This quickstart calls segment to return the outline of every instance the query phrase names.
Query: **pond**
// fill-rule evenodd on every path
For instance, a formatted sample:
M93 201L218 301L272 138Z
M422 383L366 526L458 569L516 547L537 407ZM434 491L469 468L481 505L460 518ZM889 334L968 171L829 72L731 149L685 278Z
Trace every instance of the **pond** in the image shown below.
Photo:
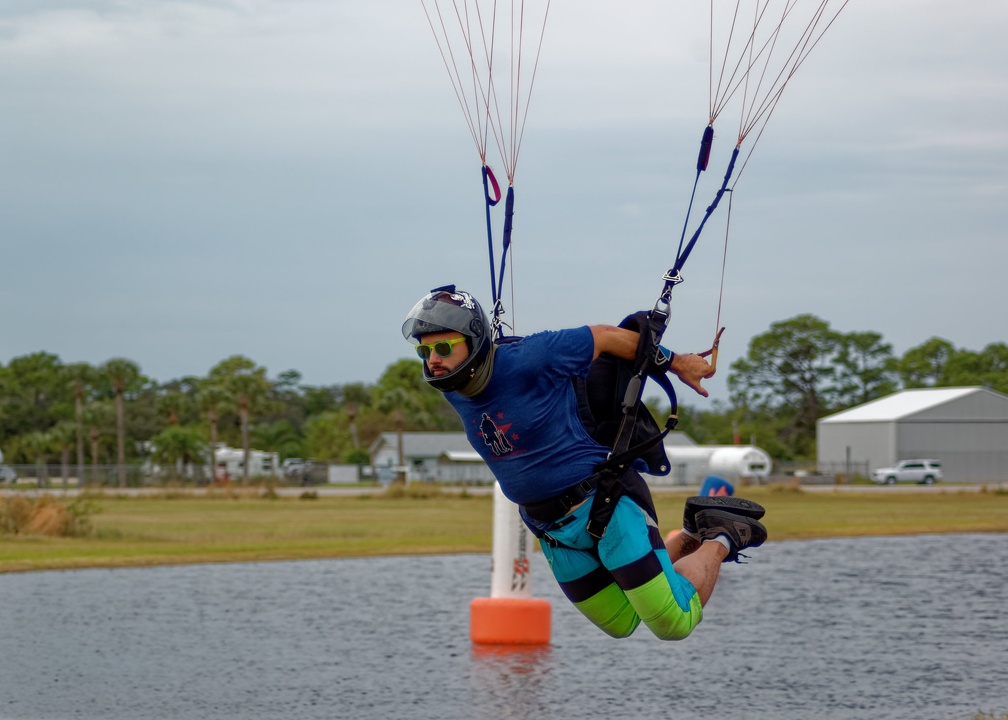
M568 717L801 719L830 718L970 720L978 711L1008 713L1008 534L915 536L769 543L755 551L749 565L726 565L702 623L688 640L659 642L643 627L629 640L611 640L586 622L561 596L540 554L533 555L534 594L552 601L552 644L526 649L479 648L468 637L469 602L489 593L489 555L407 557L29 573L0 576L0 719L90 718L113 720L164 718L489 718Z

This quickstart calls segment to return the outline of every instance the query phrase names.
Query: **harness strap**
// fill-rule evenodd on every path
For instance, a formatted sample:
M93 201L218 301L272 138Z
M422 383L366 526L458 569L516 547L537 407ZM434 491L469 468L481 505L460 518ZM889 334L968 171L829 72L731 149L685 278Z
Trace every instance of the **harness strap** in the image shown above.
M600 474L594 474L567 489L558 495L536 503L523 504L522 508L529 517L540 522L554 522L568 514L571 509L585 499L598 485L600 478Z

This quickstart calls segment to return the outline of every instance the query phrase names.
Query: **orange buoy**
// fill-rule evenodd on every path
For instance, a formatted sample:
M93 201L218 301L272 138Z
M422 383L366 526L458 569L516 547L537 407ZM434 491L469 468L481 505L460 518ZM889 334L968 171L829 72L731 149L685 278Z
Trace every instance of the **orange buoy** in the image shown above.
M551 625L551 607L549 601L541 598L490 598L474 598L470 606L470 633L472 641L477 644L492 645L523 645L546 644L550 643Z

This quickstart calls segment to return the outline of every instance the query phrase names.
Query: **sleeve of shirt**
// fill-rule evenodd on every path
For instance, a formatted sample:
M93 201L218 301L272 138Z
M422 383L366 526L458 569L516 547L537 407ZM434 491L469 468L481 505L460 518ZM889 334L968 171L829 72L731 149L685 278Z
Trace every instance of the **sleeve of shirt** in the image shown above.
M529 337L535 337L543 368L549 370L552 375L563 377L586 376L591 366L594 354L594 338L589 327L586 325L581 327L556 331L545 331Z

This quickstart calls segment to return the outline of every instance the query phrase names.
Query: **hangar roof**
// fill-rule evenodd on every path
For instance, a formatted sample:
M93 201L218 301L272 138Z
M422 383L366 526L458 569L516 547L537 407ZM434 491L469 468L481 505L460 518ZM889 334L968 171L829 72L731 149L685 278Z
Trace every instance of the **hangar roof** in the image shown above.
M902 419L974 393L984 391L982 387L966 387L962 388L934 388L905 390L823 418L818 422L825 423L854 422L876 422Z

